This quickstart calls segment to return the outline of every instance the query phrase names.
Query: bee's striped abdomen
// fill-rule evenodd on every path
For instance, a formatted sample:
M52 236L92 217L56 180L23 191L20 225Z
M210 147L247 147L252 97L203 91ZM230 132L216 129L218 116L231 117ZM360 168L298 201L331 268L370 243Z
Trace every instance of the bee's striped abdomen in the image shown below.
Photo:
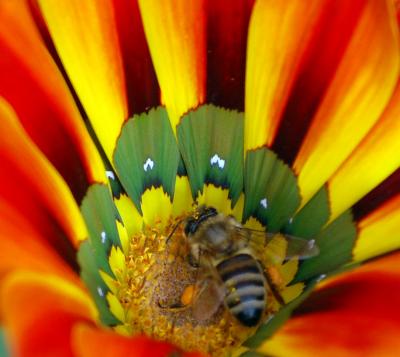
M244 325L250 327L258 324L264 311L266 302L265 301L266 297L265 290L264 276L259 264L250 254L238 254L227 259L219 263L216 268L228 291L225 301L226 305L234 316Z

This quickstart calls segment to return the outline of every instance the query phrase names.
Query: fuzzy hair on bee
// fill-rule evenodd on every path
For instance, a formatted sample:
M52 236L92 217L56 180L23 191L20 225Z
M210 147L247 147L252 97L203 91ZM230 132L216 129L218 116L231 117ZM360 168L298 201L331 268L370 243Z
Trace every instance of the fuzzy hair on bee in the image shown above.
M189 261L191 265L199 270L195 291L195 295L192 300L193 313L196 318L206 319L216 312L222 303L239 323L247 327L253 327L259 324L266 309L269 290L280 304L284 303L282 298L268 276L254 248L254 242L261 240L252 238L261 235L265 241L269 236L264 232L247 229L233 217L222 214L212 207L200 206L195 212L184 221L184 230L189 249ZM290 236L285 236L290 246L288 257L295 256L302 258L307 258L318 254L318 248L312 241Z

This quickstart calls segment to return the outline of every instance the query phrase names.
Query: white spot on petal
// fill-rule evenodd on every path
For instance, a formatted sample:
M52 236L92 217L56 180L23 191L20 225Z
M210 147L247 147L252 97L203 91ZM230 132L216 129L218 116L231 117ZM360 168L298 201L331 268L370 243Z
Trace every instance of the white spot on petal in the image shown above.
M104 244L105 243L107 238L106 233L107 232L103 231L101 233L101 242Z
M264 198L260 200L260 205L264 208L266 209L268 207L268 203L267 198Z
M151 170L153 169L155 164L153 160L150 158L148 158L145 162L143 166L145 172L149 171L147 170Z
M101 287L97 287L97 291L99 295L99 296L104 297L104 293Z
M313 239L308 241L308 246L310 249L314 247L315 245L315 240Z
M319 282L326 278L328 276L325 274L321 274L317 279L318 283Z
M115 180L115 176L113 171L108 171L107 169L106 174L106 176L110 179Z
M214 154L211 158L210 161L210 165L212 166L216 165L222 170L224 168L225 164L225 160L221 158L220 158L218 154Z

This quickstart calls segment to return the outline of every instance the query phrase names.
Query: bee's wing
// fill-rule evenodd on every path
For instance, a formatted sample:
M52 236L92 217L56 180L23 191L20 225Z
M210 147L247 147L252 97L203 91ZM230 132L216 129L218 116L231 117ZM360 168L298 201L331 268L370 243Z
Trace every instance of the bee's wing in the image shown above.
M296 257L300 259L308 259L318 255L319 253L319 249L314 239L309 240L302 238L290 235L279 233L279 235L283 236L287 243L286 254L286 258L289 259ZM277 234L267 234L267 239L272 240Z
M281 233L275 233L275 234L262 231L254 230L243 227L238 227L238 232L241 236L247 239L252 244L264 245L268 244L269 253L278 257L278 258L282 256L282 252L279 245L270 244L274 238L282 237L287 243L285 258L289 259L293 258L306 259L313 257L319 254L319 249L314 239L309 240Z
M215 314L223 301L226 294L226 290L224 285L218 277L216 270L208 256L201 254L199 258L199 264L200 266L197 271L197 276L195 286L195 295L193 299L192 306L193 315L197 320L202 321L207 320Z
M217 311L221 305L226 293L224 286L211 276L208 277L199 281L198 291L194 299L192 307L193 311L193 315L197 320L202 321L206 320L213 316Z

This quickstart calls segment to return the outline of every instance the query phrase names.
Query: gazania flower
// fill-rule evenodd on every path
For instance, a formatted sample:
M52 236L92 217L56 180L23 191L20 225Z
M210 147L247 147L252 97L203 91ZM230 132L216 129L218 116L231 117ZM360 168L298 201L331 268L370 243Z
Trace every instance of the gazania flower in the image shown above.
M310 1L234 0L230 1L140 0L4 0L0 2L0 127L1 135L0 308L8 349L13 356L101 356L244 355L311 356L323 350L325 356L389 356L399 349L400 255L393 252L400 247L400 139L399 40L395 3L383 0L332 0ZM243 248L221 248L222 259L208 249L194 256L192 239L205 240L204 224L218 218L235 222L232 241L240 240ZM219 265L240 255L252 258L257 270L253 280L236 281L245 275L243 265L229 271L235 278L230 286ZM250 307L263 315L247 326L240 314ZM202 209L209 209L210 217L199 216ZM198 225L189 227L190 218Z

